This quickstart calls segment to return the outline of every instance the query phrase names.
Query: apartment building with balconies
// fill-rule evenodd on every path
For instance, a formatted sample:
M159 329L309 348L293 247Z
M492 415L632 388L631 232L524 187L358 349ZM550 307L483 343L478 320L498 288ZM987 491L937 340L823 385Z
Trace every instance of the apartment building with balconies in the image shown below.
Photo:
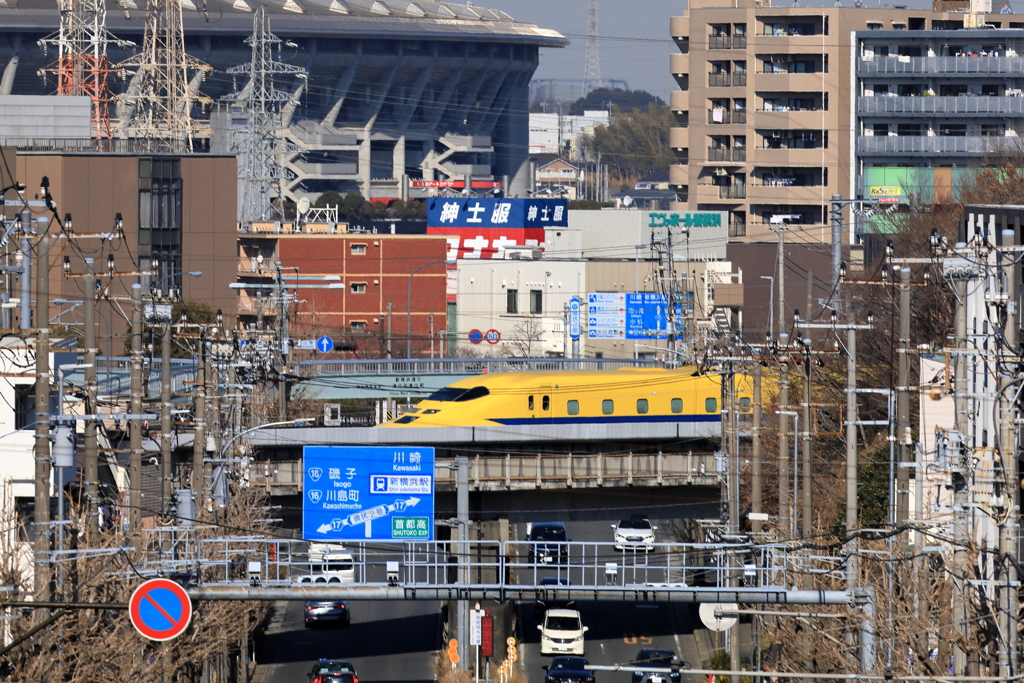
M803 242L829 242L829 203L832 195L855 196L857 187L856 155L859 151L882 149L872 160L884 160L925 145L921 137L872 139L857 127L863 94L854 95L854 82L869 70L881 77L867 83L889 81L902 102L899 87L919 82L913 76L896 74L896 69L918 65L899 53L902 35L935 34L929 46L945 43L997 50L1006 41L995 37L1008 31L986 30L992 41L953 40L966 34L962 26L996 24L1009 29L1013 15L859 7L804 8L798 6L772 7L769 0L692 0L686 15L671 19L671 34L679 49L670 59L670 69L680 88L669 97L677 125L670 133L670 143L680 163L670 168L670 181L680 200L673 209L729 212L731 242L763 242L777 239L772 226L785 224ZM967 140L981 138L990 142L996 129L969 125L964 136L935 143L931 150L967 148ZM868 63L861 56L858 40L874 44L875 39L890 46L890 52ZM995 86L1000 96L1015 85L998 85L1011 75L969 74L980 87ZM890 115L879 111L878 123L891 122L897 134L900 126L920 122L911 111ZM979 69L983 60L1004 60L988 68L1012 69L1005 44L999 57L974 57ZM964 115L949 116L950 125L964 125ZM921 40L921 60L934 51ZM868 102L865 107L896 106L888 101Z
M924 204L950 199L962 176L971 175L985 160L1020 153L1024 122L1024 23L1007 22L1002 28L876 32L858 32L855 37L856 176L849 191L859 197L886 196L892 201L909 201L912 193Z

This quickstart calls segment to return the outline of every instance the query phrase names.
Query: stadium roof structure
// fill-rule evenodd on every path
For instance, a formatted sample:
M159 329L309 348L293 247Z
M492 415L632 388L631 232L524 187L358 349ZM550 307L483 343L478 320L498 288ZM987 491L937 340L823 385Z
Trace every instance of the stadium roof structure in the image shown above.
M263 3L273 18L273 30L278 33L340 37L372 37L467 40L500 38L504 41L521 42L550 47L564 47L569 41L558 32L515 20L503 11L475 6L428 0L270 0L260 3L255 0L181 0L185 32L203 34L252 33L252 13ZM59 25L59 13L54 0L0 0L0 24L4 31L48 29ZM145 18L145 0L118 0L108 2L107 28L116 34L120 31L141 32Z

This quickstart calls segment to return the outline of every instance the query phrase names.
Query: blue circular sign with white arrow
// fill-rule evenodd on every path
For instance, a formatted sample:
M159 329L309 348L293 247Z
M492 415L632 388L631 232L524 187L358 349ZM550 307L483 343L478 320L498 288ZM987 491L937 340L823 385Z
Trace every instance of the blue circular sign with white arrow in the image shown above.
M327 336L323 336L317 339L316 346L317 350L322 353L327 353L333 350L334 346L333 338Z

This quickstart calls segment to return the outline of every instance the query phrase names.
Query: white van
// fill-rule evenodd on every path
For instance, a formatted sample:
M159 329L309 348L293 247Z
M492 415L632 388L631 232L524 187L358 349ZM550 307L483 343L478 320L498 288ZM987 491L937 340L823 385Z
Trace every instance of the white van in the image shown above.
M577 610L563 609L550 609L545 614L543 624L536 626L541 633L540 651L542 655L569 654L583 656L585 648L584 633L588 631L588 627L582 626L580 614Z
M298 577L297 581L301 584L329 584L354 583L356 579L354 555L346 550L344 544L333 543L309 542L309 562L313 573Z

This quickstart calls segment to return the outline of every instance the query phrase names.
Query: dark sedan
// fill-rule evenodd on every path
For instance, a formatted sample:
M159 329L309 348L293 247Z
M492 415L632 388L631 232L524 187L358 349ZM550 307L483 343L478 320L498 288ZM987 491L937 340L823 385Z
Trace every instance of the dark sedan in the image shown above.
M674 652L670 650L652 649L642 649L632 664L635 668L632 678L632 683L680 683L681 675L678 669L678 661ZM676 670L669 672L661 671L655 672L648 669L672 669ZM674 662L677 666L673 667Z
M306 601L304 612L304 623L307 628L319 623L338 623L348 626L350 622L350 615L347 600L316 600Z
M563 656L554 658L549 666L544 667L547 672L545 676L545 683L595 683L594 672L587 670L588 660L582 657Z

